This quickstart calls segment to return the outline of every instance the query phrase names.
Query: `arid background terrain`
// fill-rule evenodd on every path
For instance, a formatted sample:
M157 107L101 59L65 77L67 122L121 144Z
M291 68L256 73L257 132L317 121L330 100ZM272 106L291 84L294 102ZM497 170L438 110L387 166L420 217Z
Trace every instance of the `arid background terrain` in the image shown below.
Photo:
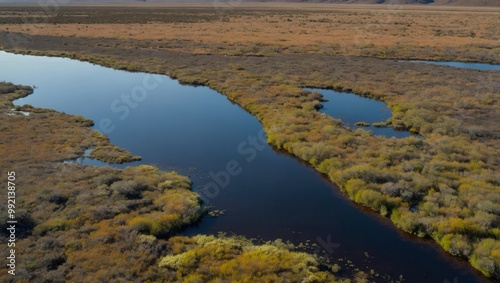
M86 3L111 3L146 4L146 3L158 5L159 4L200 4L227 3L232 5L244 3L271 3L278 3L281 5L284 3L321 3L344 4L372 4L405 5L409 4L418 5L432 5L461 6L494 6L498 7L500 4L495 0L273 0L247 0L225 1L201 0L189 0L185 1L179 0L107 0L103 1L93 0L75 0L73 1L60 1L61 4L67 2L79 4ZM35 4L39 2L35 0L0 0L0 3L15 3L13 4L28 3Z
M194 54L255 55L291 54L295 53L364 56L384 58L455 59L466 61L498 62L498 10L494 8L476 8L450 7L363 5L345 6L309 5L305 9L300 5L287 5L283 8L265 6L257 8L249 4L235 9L230 6L213 7L169 8L158 11L155 7L147 8L129 7L123 8L90 6L78 9L67 8L61 13L47 18L44 11L36 8L11 8L2 17L1 31L18 32L33 35L43 35L142 41L154 49L180 50Z
M389 218L399 228L407 232L432 239L452 255L462 257L489 278L500 279L499 178L499 103L500 76L498 72L457 69L431 65L403 63L397 60L438 60L500 63L498 8L490 7L376 5L280 4L226 3L182 6L178 5L96 5L51 7L9 5L0 7L0 48L14 52L75 58L119 69L166 74L184 83L205 85L218 91L256 116L263 124L269 143L296 156L327 176L352 200ZM1 164L30 169L31 179L25 187L34 195L21 201L32 227L27 227L23 247L23 276L73 280L92 273L96 279L119 278L125 273L128 279L155 280L162 278L202 282L221 276L235 281L257 271L266 279L310 277L320 282L331 282L333 274L317 268L319 263L303 254L294 254L280 244L258 247L240 239L214 238L169 238L173 232L198 219L204 213L195 195L189 191L189 181L176 174L160 172L150 167L125 170L67 167L69 174L55 174L61 165L54 162L81 155L87 146L102 146L100 160L126 160L134 156L109 145L106 138L87 129L90 122L81 117L74 118L44 110L29 110L36 114L24 121L17 115L8 115L13 97L28 94L29 89L6 85L2 91L2 135L2 152L22 152L26 153L2 155ZM322 96L301 90L306 86L342 90L385 101L393 110L392 126L418 133L424 137L392 140L371 136L367 131L349 131L339 121L317 113ZM118 250L133 255L142 264L114 260ZM100 207L88 208L85 199L98 198ZM91 260L105 247L109 254L100 261ZM32 151L31 139L37 139L43 150ZM64 256L53 258L46 252L64 250ZM62 123L75 131L54 132ZM240 274L229 271L235 265L245 266ZM222 263L210 273L206 268L215 261ZM219 249L223 255L213 256L211 249ZM44 120L36 132L28 130ZM98 189L99 193L87 195L86 190ZM48 195L38 204L37 194ZM149 251L144 254L137 252L138 246ZM122 206L112 205L110 201L124 202ZM274 261L274 257L285 258L284 263ZM355 274L358 281L367 275ZM104 265L113 267L106 270L98 269ZM43 251L34 243L43 243ZM251 265L269 261L267 265Z

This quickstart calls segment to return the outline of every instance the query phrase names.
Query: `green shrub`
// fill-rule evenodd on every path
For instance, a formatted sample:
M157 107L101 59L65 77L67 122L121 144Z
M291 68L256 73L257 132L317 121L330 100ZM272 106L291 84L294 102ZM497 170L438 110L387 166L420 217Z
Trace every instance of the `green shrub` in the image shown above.
M385 199L383 195L379 192L372 190L367 189L369 190L359 190L356 194L354 198L355 202L361 203L371 208L376 211L379 211L382 205L385 201Z
M484 239L479 242L470 259L471 264L476 268L482 272L485 276L492 277L500 277L500 241L495 239L487 238L489 239Z

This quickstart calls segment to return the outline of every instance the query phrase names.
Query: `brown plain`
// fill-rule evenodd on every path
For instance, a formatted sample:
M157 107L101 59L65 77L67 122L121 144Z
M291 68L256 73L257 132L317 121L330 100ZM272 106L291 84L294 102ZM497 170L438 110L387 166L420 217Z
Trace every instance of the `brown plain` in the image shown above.
M500 27L498 23L499 8L475 7L363 5L336 5L318 4L314 5L284 4L245 4L238 7L213 7L213 10L193 5L187 7L169 6L123 7L119 9L135 9L139 14L146 15L142 19L125 17L120 19L115 7L102 7L98 9L108 9L114 23L103 22L101 17L93 16L96 7L91 5L84 7L87 13L83 14L75 7L62 7L66 17L78 15L74 23L57 22L57 17L45 18L40 8L34 8L24 22L13 23L7 20L11 17L20 17L26 10L0 15L0 31L19 32L34 35L69 36L92 38L112 38L124 40L148 40L157 41L161 48L161 43L176 41L187 41L193 44L182 46L182 50L190 53L241 55L241 48L255 45L268 46L283 53L287 52L406 58L425 49L445 55L448 49L465 53L471 52L484 54L480 61L499 62L500 47L498 43L500 36ZM185 14L186 18L181 21L172 20L173 13ZM162 15L148 20L147 14ZM200 12L193 15L190 11L199 9Z

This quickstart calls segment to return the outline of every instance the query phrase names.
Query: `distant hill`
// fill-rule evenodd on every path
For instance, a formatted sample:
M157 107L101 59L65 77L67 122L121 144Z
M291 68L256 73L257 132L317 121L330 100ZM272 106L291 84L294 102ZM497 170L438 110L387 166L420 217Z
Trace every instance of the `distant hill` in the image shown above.
M347 4L401 4L424 5L476 6L487 6L500 7L500 0L241 0L244 2L279 2L302 3L324 3ZM70 3L74 4L83 3L212 3L215 1L220 1L221 3L234 1L235 2L240 0L237 0L170 0L59 0L58 3ZM55 0L0 0L0 4L28 4L32 3L36 4L43 3L53 4Z
M348 4L396 4L429 5L427 4L436 5L445 5L468 6L489 6L500 7L500 0L259 0L242 0L245 2L280 2L303 3L325 3Z
M277 0L271 1L261 0L260 2L297 2L320 3L327 3L350 4L411 4L416 5L423 4L446 5L476 6L496 6L500 7L500 0Z

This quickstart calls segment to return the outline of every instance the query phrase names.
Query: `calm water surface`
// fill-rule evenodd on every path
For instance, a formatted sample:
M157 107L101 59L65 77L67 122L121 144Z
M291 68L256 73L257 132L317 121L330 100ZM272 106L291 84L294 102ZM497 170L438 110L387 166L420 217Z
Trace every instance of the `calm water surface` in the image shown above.
M133 164L153 164L164 170L174 169L190 176L194 182L194 189L200 191L206 201L218 209L226 210L226 214L215 218L206 218L196 227L188 229L184 234L215 233L222 231L268 240L279 238L297 243L302 242L340 244L326 247L332 258L346 257L360 267L369 266L381 274L387 274L396 279L401 273L408 282L452 282L456 278L461 282L484 282L483 278L465 263L442 253L437 246L402 234L372 212L364 212L349 201L330 183L312 169L292 157L276 152L259 138L262 128L257 119L229 101L222 95L205 87L184 86L165 76L124 72L67 59L16 55L0 52L0 80L37 87L33 95L15 102L19 105L28 104L87 117L95 120L95 128L107 134L113 143L143 157L142 161Z
M410 61L401 61L404 62L409 62L420 63L431 64L449 66L459 68L463 68L480 70L493 71L500 71L500 66L499 64L477 63L457 62L449 61L427 61L414 60Z
M342 120L343 123L352 129L361 128L372 131L373 135L383 136L389 138L393 137L400 138L411 136L412 134L407 131L398 131L390 127L373 127L371 124L377 122L384 122L392 117L391 111L384 102L360 96L352 93L340 92L332 90L308 88L306 90L319 92L329 101L325 102L322 102L323 106L319 111L328 115L334 118ZM354 125L358 122L365 122L370 124L368 127Z

